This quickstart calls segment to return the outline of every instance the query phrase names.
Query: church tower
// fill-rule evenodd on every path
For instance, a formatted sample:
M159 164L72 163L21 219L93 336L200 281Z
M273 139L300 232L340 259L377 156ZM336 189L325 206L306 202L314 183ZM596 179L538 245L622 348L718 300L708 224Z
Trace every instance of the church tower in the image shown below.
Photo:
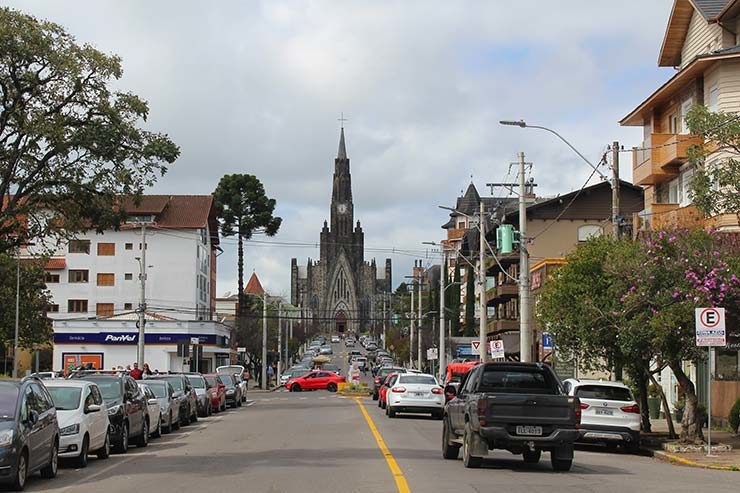
M350 166L350 162L346 151L344 130L342 127L341 131L338 152L335 161L335 166L333 178L333 187L331 205L331 231L335 233L338 239L348 239L351 235L353 227L353 213L354 215L352 196Z

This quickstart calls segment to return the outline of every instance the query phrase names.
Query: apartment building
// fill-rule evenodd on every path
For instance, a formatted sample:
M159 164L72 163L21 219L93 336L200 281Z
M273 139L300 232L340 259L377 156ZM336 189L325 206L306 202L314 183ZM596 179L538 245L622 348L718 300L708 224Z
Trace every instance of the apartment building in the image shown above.
M689 163L687 152L690 147L701 142L701 137L690 134L685 118L691 107L698 104L707 106L710 110L728 113L740 110L740 0L675 0L670 15L659 55L658 67L675 67L676 73L619 122L624 126L643 127L643 142L633 149L633 182L645 188L645 209L636 215L635 221L641 229L658 229L668 227L691 227L710 224L721 230L738 230L737 216L730 214L705 219L691 203L690 185L695 171L693 164ZM711 167L720 165L727 154L718 152L708 158L705 165Z

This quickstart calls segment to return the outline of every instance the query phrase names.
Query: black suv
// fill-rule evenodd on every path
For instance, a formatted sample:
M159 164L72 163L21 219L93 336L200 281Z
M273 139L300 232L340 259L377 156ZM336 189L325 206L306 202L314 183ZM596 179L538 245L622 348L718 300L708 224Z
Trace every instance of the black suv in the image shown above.
M147 400L144 394L132 377L126 374L114 373L79 371L70 377L87 380L96 383L101 392L106 405L110 422L110 440L115 450L120 453L127 452L130 441L139 447L146 447L148 443L150 426L148 415Z
M22 380L0 380L0 482L9 483L14 490L22 490L29 475L37 471L45 478L52 478L56 476L58 463L59 431L55 407L51 397L41 381L33 377L29 377Z

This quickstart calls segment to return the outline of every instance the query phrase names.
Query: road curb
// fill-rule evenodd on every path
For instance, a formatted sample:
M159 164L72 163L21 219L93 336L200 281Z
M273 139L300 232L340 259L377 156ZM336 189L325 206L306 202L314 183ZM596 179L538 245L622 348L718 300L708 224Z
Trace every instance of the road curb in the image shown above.
M705 464L662 451L653 451L653 456L665 462L668 462L672 464L679 464L691 467L714 470L733 471L740 471L740 466L730 465L732 466L726 466L709 464Z

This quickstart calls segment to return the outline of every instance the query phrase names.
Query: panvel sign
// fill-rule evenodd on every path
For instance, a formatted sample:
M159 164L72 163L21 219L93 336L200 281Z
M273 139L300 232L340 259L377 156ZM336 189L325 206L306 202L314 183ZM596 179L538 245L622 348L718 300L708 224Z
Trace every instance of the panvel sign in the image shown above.
M123 345L133 345L138 343L138 333L134 332L99 332L95 333L54 333L54 344L100 344ZM188 340L197 337L200 344L209 345L227 345L226 338L212 334L194 336L190 334L146 334L145 339L145 344L175 344L180 340Z

